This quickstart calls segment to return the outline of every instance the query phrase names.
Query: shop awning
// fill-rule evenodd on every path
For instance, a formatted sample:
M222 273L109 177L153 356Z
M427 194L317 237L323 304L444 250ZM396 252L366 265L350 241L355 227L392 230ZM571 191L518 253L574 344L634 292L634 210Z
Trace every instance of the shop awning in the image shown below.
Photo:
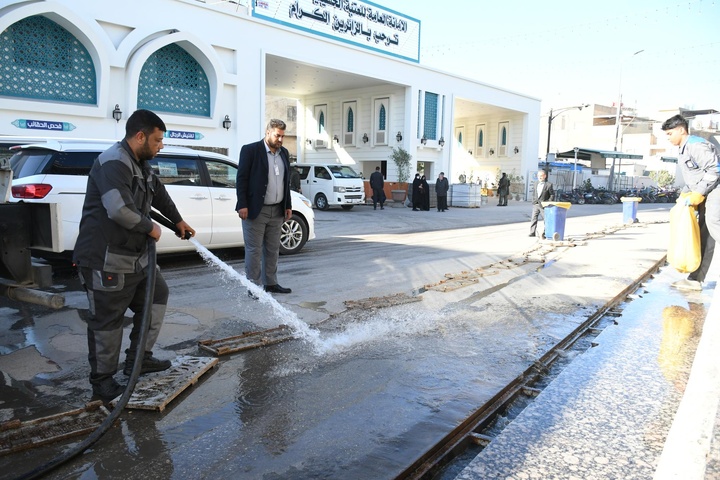
M607 159L620 159L621 161L624 159L642 159L644 156L637 154L632 154L616 151L608 151L595 149L579 148L577 154L578 161L579 160L589 161L592 169L606 169ZM575 159L575 154L574 150L569 150L569 151L556 154L556 158Z

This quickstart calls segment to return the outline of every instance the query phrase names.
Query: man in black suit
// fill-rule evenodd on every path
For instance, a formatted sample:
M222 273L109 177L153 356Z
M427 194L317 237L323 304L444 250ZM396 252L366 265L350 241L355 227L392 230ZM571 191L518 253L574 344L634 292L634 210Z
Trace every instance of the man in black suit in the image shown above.
M543 202L554 201L554 192L552 183L547 181L547 172L544 170L539 170L537 174L538 181L533 191L533 210L531 218L530 232L529 237L535 237L538 218L543 216L543 208L541 204ZM543 239L545 237L544 232L541 235Z
M277 281L277 268L280 245L281 228L284 222L292 216L292 208L289 179L290 175L289 152L282 145L285 133L286 125L282 120L271 119L267 125L265 139L243 146L240 153L236 183L237 199L236 210L242 220L243 234L245 246L245 271L248 279L258 285L263 285L265 291L273 293L291 293L291 289L280 286ZM252 293L248 291L249 296L254 297Z
M380 203L381 210L384 209L385 194L384 193L384 179L379 166L375 170L370 176L369 183L373 193L372 197L374 209L377 209L377 203Z

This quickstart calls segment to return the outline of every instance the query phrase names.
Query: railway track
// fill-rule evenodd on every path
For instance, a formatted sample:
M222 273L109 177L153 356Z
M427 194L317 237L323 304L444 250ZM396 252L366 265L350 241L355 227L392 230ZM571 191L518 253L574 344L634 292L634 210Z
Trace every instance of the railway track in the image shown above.
M445 469L471 449L477 452L489 444L498 433L497 420L512 408L516 416L550 381L549 377L557 375L563 368L562 360L568 357L567 353L574 348L584 350L593 346L592 340L607 326L613 323L615 318L621 315L620 305L628 299L665 264L665 257L646 271L642 276L593 313L574 330L550 349L541 357L488 401L476 410L462 422L397 476L395 480L429 480L439 478Z

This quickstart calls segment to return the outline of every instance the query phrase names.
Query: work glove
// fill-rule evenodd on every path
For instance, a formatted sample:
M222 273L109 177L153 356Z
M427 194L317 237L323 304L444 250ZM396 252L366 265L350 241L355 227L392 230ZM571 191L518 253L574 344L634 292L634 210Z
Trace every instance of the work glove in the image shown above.
M682 192L678 198L677 203L680 203L686 206L696 206L703 202L705 198L704 196L696 192L691 191L689 192Z

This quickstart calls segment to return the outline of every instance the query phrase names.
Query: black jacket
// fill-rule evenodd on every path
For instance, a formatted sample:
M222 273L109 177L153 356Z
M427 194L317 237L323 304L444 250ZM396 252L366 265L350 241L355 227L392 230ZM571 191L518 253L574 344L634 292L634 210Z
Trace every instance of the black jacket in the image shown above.
M243 146L240 153L237 176L236 189L237 196L236 211L242 208L248 208L248 219L256 219L264 204L264 198L266 194L268 179L267 145L264 140ZM290 174L289 155L287 148L280 147L280 156L284 164L284 210L292 209L292 203L289 178Z

